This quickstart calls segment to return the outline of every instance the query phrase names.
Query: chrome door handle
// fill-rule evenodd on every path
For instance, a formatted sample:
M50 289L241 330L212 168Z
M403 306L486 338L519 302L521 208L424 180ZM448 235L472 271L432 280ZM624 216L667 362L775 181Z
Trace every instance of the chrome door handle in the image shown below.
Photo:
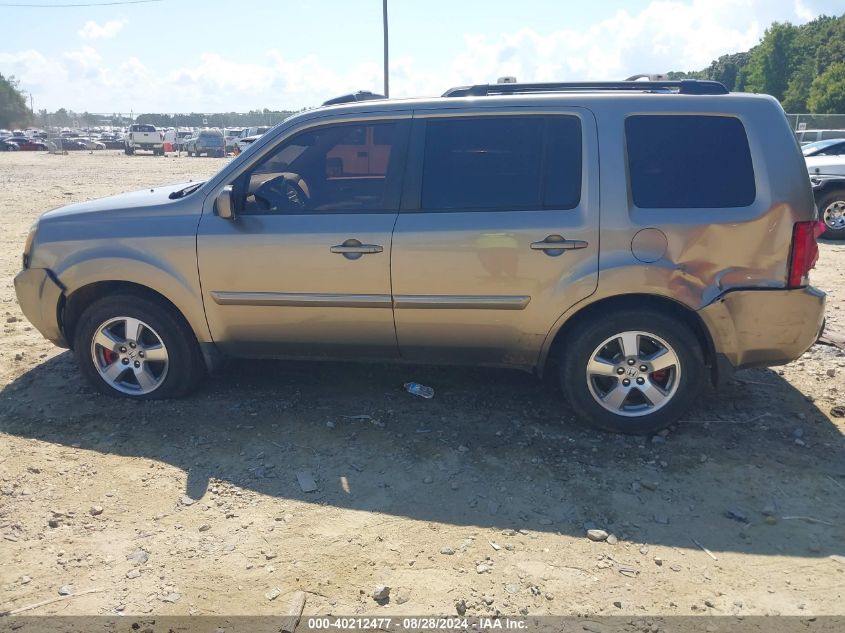
M588 242L581 240L568 240L557 234L547 236L544 240L533 242L529 245L532 250L540 250L551 256L557 256L561 254L566 250L576 250L585 248L589 245Z
M383 248L381 245L369 244L364 244L355 239L348 239L341 244L330 247L330 253L341 254L348 259L357 259L366 254L374 254L383 252Z

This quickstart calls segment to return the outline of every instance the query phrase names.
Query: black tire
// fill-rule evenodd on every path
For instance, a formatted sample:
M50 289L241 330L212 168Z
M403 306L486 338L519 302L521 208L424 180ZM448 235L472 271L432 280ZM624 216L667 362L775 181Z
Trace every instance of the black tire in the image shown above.
M696 399L706 378L703 354L696 336L685 323L655 309L623 309L594 318L582 320L568 333L564 342L560 365L560 375L562 390L578 418L592 427L611 432L635 435L652 434L675 423ZM597 347L609 338L626 331L642 331L664 340L674 351L679 360L680 374L674 394L663 406L652 412L633 417L613 413L600 404L590 391L590 382L587 378L587 365ZM614 377L605 380L622 380ZM650 381L650 376L643 379Z
M829 222L825 217L825 212L832 204L839 203L842 205L842 212L845 213L845 189L835 189L822 195L817 205L819 210L820 218L827 226L825 233L820 237L835 240L845 240L845 216L842 220L843 224L841 228L834 228L830 226Z
M76 326L74 338L74 355L84 376L97 391L110 396L144 400L155 400L179 397L190 392L205 375L206 369L199 346L193 332L185 320L175 309L161 301L139 294L121 293L98 299L84 310ZM98 371L92 353L92 342L101 325L112 319L122 316L135 318L149 325L159 336L167 351L168 357L168 368L163 380L153 391L143 394L130 394L124 393L109 385Z

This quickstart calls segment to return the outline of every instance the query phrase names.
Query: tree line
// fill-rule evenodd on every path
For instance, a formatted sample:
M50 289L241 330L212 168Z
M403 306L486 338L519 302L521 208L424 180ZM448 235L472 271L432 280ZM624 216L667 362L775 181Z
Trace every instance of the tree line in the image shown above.
M20 90L17 82L14 77L6 78L0 73L0 128L8 128L19 123L26 123L30 117L30 111L26 104L26 100L23 94Z
M845 15L837 17L823 16L798 27L789 23L773 23L766 31L760 43L748 51L719 57L703 70L691 72L671 72L670 79L688 78L717 80L725 84L730 90L770 94L779 100L788 113L845 113Z

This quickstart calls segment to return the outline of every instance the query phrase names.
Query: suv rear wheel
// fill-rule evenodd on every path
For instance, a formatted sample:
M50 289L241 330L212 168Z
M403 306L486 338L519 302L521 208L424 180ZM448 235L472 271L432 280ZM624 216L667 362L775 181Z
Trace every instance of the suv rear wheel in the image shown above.
M824 222L826 226L826 230L822 237L828 239L845 240L845 189L836 189L824 195L818 205L820 217Z
M561 375L562 389L578 417L592 426L609 431L630 434L651 434L676 422L698 395L704 378L704 361L698 340L686 325L658 311L650 310L624 310L579 323L567 337L561 361Z
M133 294L118 294L95 301L83 312L76 328L74 340L74 353L83 373L91 384L102 393L139 399L161 399L181 396L192 389L204 373L205 369L196 339L189 327L175 310L157 301Z

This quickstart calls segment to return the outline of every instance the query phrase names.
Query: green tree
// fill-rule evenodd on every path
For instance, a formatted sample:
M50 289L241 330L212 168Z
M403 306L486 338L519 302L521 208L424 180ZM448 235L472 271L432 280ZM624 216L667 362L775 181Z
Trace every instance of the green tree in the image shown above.
M789 81L787 89L782 100L782 105L787 112L794 113L805 113L809 112L807 101L810 93L810 88L815 76L813 61L808 58L793 74Z
M751 56L751 52L741 52L730 55L724 55L713 61L708 68L702 72L703 78L718 81L722 83L731 91L742 90L744 79L740 72L746 67Z
M750 91L769 94L782 101L794 69L793 44L797 34L797 27L787 23L774 23L767 31L760 45L754 50L748 63L748 71L745 88Z
M17 125L24 125L30 121L31 115L26 103L26 100L23 94L18 88L18 82L12 77L6 78L0 73L0 128L8 128Z
M814 113L840 113L845 112L845 62L839 62L830 65L825 71L813 80L809 93L808 104L810 111Z
M845 60L845 15L840 17L831 20L828 27L820 40L819 45L814 55L815 65L815 74L822 74L830 65Z
M52 119L53 124L60 127L66 127L70 125L72 120L70 115L65 108L60 108L53 114Z

